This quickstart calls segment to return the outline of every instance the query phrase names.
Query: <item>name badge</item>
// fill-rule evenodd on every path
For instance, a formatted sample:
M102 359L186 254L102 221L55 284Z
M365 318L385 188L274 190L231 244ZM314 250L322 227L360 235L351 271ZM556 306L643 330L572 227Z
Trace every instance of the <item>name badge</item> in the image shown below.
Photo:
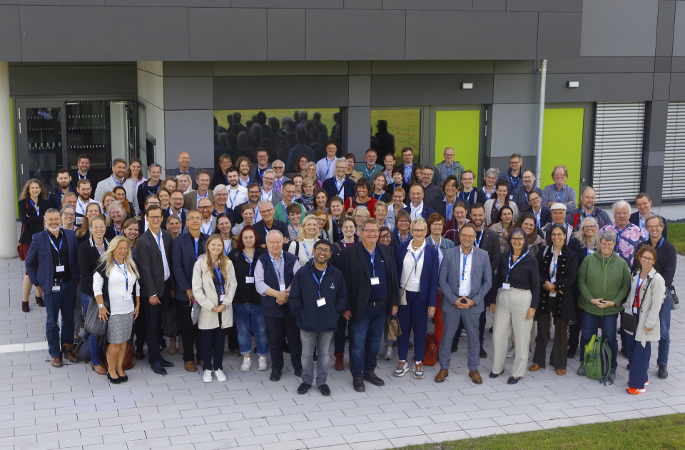
M52 292L59 292L61 288L61 286L56 285L52 287Z
M414 284L419 284L420 282L420 277L411 277L411 283Z
M379 279L378 277L374 277L369 281L371 281L371 285L379 285L380 281L379 283Z
M63 265L60 265L56 266L56 272L61 273L59 272L64 272L65 269Z
M253 284L255 283L255 279L256 278L252 277L247 276L246 279L246 283L249 284Z
M133 300L132 295L130 294L128 294L124 296L124 301L128 302L132 302Z
M223 295L220 295L219 302L220 305L224 303L225 299L225 295L221 294Z
M510 195L509 198L509 200L513 200L514 199L513 195Z
M510 288L510 284L508 283L503 283L502 288L502 289L507 290L511 289Z
M325 298L321 298L317 300L317 306L320 307L324 306L326 303L326 302Z
M285 284L280 284L279 286L279 290L281 291L285 291L286 289L286 288Z

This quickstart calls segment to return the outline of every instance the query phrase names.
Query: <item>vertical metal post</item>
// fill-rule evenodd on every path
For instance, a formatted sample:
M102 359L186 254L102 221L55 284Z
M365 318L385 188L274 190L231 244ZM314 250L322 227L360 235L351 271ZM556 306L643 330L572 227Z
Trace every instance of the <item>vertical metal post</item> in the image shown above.
M545 103L546 82L547 66L547 59L541 60L540 75L539 109L538 114L538 127L536 159L536 186L540 188L542 156L543 134Z

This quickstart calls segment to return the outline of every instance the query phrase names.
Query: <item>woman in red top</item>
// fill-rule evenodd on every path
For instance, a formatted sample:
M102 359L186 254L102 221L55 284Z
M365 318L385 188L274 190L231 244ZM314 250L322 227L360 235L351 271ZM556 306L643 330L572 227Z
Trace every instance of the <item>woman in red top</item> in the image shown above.
M363 206L367 208L371 217L375 218L375 206L376 200L370 196L371 190L371 185L368 179L362 178L358 180L355 189L356 195L347 199L344 205L346 211L351 214L356 207Z

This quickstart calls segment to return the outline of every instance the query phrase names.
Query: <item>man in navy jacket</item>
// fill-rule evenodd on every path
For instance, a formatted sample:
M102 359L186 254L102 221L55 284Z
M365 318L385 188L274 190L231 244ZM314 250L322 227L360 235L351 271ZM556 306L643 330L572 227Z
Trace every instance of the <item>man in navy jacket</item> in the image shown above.
M409 213L410 213L411 220L419 216L423 218L427 221L430 215L435 212L435 211L424 204L424 189L419 183L411 186L409 193L410 197L410 202L408 206L403 209Z
M312 385L314 364L313 359L315 348L328 349L340 317L346 309L347 297L347 292L342 273L337 269L328 263L331 256L331 244L325 240L318 240L314 245L313 252L314 258L296 273L292 285L288 302L292 313L301 332L302 348L302 382L298 389L298 394L305 394ZM328 373L329 351L319 351L316 383L319 390L324 396L330 396L330 390L326 383Z
M45 212L44 220L47 230L33 235L32 243L26 257L26 270L32 284L43 289L47 315L46 324L46 335L52 367L62 367L62 352L73 362L79 361L73 353L74 320L74 309L77 283L80 279L80 270L77 257L78 253L76 236L73 230L62 230L60 212L52 207ZM61 330L58 324L58 318L61 312L62 319Z
M355 195L355 182L345 176L345 172L347 165L347 161L343 158L336 159L335 174L334 176L323 181L322 188L327 192L329 200L335 196L339 196L344 202L346 199Z
M198 257L205 253L205 244L208 236L201 232L202 218L201 213L196 210L190 210L187 215L187 232L178 236L172 243L172 269L176 283L175 288L175 298L177 302L177 312L180 316L181 333L184 349L183 357L186 371L195 372L195 353L192 348L195 343L195 348L199 361L201 357L201 340L197 325L193 325L191 314L194 297L192 290L193 269Z

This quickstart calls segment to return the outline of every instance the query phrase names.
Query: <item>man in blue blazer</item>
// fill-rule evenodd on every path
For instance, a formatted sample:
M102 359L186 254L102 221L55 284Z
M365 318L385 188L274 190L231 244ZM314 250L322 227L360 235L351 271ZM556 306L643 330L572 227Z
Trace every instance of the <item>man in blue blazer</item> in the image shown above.
M52 207L45 212L44 220L47 230L33 235L33 239L26 258L26 270L32 284L43 289L47 315L46 324L46 335L52 367L62 367L62 352L73 362L79 361L73 353L74 320L74 309L77 283L80 279L80 270L78 262L78 252L76 236L74 231L62 229L60 212ZM61 312L62 319L61 330L57 320Z
M322 187L327 193L329 199L335 196L339 196L344 202L346 199L355 195L355 182L345 176L345 172L347 165L347 161L343 158L336 159L335 174L333 177L326 179L323 183Z
M403 181L408 184L411 184L412 175L416 165L413 161L413 150L409 147L405 147L402 151L403 164L396 166L396 169L399 168L403 170Z
M467 332L468 346L468 360L469 376L476 385L482 383L482 379L478 371L478 366L480 362L479 351L480 346L478 330L480 313L484 310L484 299L492 284L492 276L489 256L487 252L475 246L476 230L474 224L467 224L460 230L460 239L461 245L446 251L440 268L439 285L443 293L441 306L443 313L444 328L439 353L439 357L441 368L435 378L435 382L443 382L448 375L452 353L451 348L454 337L461 319Z
M171 264L176 284L174 294L177 304L177 312L180 316L181 333L184 349L183 357L185 369L190 372L197 372L194 364L196 353L198 361L202 359L201 350L201 339L197 325L193 325L191 314L194 297L192 290L192 281L194 265L200 255L205 254L205 246L208 236L201 232L202 216L198 210L190 210L187 215L187 231L173 240ZM195 344L195 352L192 348Z
M410 202L408 206L403 209L409 213L412 220L419 216L423 218L427 221L430 215L436 211L426 206L423 201L424 197L424 188L419 184L415 184L409 189Z

